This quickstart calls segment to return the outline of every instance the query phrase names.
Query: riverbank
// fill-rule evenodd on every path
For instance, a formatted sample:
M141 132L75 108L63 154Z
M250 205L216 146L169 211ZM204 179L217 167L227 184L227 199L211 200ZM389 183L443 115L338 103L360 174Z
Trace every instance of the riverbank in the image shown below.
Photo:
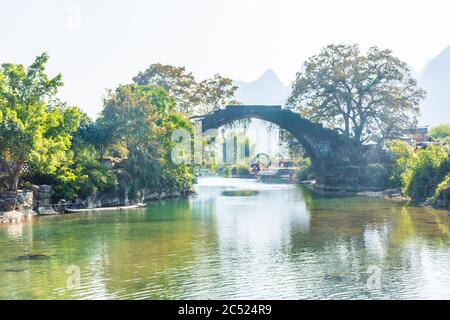
M56 212L51 215L40 215L36 213L26 213L19 211L11 211L0 214L0 224L14 224L30 222L35 218L46 216L55 216L72 214L83 213L91 213L109 211L118 211L134 209L145 208L147 207L146 203L141 205L135 205L112 207L100 207L96 208L76 209L68 209L63 212L58 213Z
M68 205L61 206L60 211L50 210L46 210L46 212L51 212L51 214L40 214L39 212L29 209L9 210L11 211L0 212L0 224L17 224L31 222L35 217L54 216L82 213L91 213L109 211L117 211L134 209L145 208L147 207L148 203L174 199L188 196L196 193L195 189L192 188L181 192L160 192L162 193L155 192L150 194L142 199L142 202L136 203L132 203L128 205L106 206L96 206L84 208L67 208Z
M116 211L133 209L144 208L146 207L146 203L141 205L131 205L127 206L111 207L88 208L84 209L67 209L65 213L64 214L84 213L89 213L103 211Z
M7 211L9 212L0 213L0 225L2 224L6 224L23 223L29 221L31 221L33 217L32 213L28 213L19 211Z
M398 202L406 203L416 207L423 207L434 208L434 209L450 211L450 207L448 199L438 199L438 201L428 201L415 203L411 202L410 198L404 195L401 188L389 189L379 191L367 190L358 191L347 188L333 187L326 186L319 184L314 180L308 180L299 182L314 193L321 195L340 196L344 197L347 196L353 196L374 198L378 198Z
M392 197L399 198L401 195L401 189L382 190L376 189L359 188L347 186L326 185L319 183L315 180L306 180L298 182L303 185L314 193L318 194L336 196L356 196L384 197Z

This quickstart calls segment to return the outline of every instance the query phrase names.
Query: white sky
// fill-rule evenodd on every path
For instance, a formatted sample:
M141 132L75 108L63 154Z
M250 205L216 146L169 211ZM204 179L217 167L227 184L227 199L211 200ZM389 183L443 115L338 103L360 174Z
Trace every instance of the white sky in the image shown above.
M291 0L152 0L148 1L128 0L39 0L0 0L0 62L12 62L29 64L36 55L44 51L50 54L49 73L62 73L65 84L61 96L94 116L102 109L101 98L107 88L114 88L120 83L128 83L137 72L156 62L185 66L201 79L218 73L238 80L250 81L258 78L266 69L272 68L286 84L293 80L303 61L329 43L359 43L363 49L373 45L394 50L395 54L419 71L429 59L435 57L450 44L450 1L446 0ZM79 26L76 20L78 9L80 14Z

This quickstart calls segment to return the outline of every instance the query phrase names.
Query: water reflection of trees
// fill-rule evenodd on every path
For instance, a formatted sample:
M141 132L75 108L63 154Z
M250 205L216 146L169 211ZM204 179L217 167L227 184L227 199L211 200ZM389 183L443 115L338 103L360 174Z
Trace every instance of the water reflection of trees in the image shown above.
M2 267L9 271L0 273L0 297L45 299L50 298L131 298L133 293L136 297L157 298L183 295L183 284L200 259L202 244L215 245L214 230L202 228L205 217L197 217L188 198L152 204L149 209L135 210L67 217L25 227L30 232L22 232L15 251L8 250L9 256L5 257L9 263L2 262ZM66 283L68 275L66 271L71 264L81 268L81 286L73 290L67 290ZM16 257L28 253L44 253L50 255L49 259L41 261L18 261ZM10 236L12 241L19 236L16 228L5 234Z
M418 237L429 243L441 244L449 241L450 235L450 216L447 211L439 211L431 208L413 207L383 199L359 197L338 197L316 196L307 191L304 194L304 199L310 214L310 222L309 235L319 234L318 240L326 241L330 232L334 236L350 236L356 239L363 239L366 230L381 230L386 236L386 240L394 244L398 244Z
M128 224L122 227L117 239L123 239L112 244L109 251L109 263L104 272L108 279L107 284L108 292L121 294L125 297L132 293L134 298L167 298L180 297L184 295L193 278L196 278L196 269L204 254L203 249L207 251L216 244L214 234L206 217L198 216L200 209L204 209L205 203L199 202L193 203L186 199L154 203L150 208L149 223L136 225Z
M312 195L306 192L304 197L310 216L310 226L306 232L296 232L292 229L291 256L308 257L307 263L300 263L294 258L292 262L296 267L299 274L309 277L327 280L338 279L335 283L330 283L329 291L318 293L328 295L338 294L344 290L350 290L352 296L371 297L404 297L412 293L421 285L426 285L426 281L446 274L450 264L450 254L448 250L450 236L449 232L450 218L447 212L440 212L433 209L409 207L381 199L361 198L334 198ZM365 286L368 266L376 266L383 270L385 287L378 292L368 292ZM441 269L430 271L425 266L438 262L442 264L442 261L446 261Z

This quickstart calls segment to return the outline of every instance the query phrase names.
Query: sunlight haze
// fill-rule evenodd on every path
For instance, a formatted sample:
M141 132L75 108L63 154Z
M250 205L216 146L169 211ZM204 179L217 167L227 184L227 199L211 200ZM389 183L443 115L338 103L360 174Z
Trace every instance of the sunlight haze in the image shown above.
M417 72L450 44L448 37L450 21L447 17L450 7L449 2L444 0L372 1L363 2L354 0L340 1L323 0L307 1L228 0L222 1L193 0L114 1L2 1L0 16L0 25L3 31L0 47L0 61L29 64L36 55L44 51L50 54L49 73L62 73L65 85L61 90L61 96L95 117L102 107L101 98L107 88L113 88L120 83L129 82L134 75L156 62L185 66L199 78L209 77L216 73L241 81L253 81L268 69L273 69L286 86L293 80L303 61L329 43L359 43L364 50L372 45L392 49L396 55L408 63ZM79 15L79 22L72 22Z

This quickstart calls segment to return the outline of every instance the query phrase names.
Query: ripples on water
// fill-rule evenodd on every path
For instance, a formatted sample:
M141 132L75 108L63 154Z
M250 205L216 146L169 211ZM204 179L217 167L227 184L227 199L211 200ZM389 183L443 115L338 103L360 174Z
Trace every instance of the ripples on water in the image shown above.
M330 198L313 196L299 187L283 184L262 184L251 180L204 178L199 181L197 195L184 199L152 203L148 209L42 218L26 225L0 226L0 299L215 299L345 299L352 298L371 299L450 298L450 212L421 208L409 208L385 200L365 198ZM368 270L372 265L381 271L381 288L367 288ZM69 266L78 266L81 271L80 285L69 290L67 284ZM43 259L19 258L33 254ZM234 196L225 196L224 191L231 192ZM239 195L242 190L254 192Z

